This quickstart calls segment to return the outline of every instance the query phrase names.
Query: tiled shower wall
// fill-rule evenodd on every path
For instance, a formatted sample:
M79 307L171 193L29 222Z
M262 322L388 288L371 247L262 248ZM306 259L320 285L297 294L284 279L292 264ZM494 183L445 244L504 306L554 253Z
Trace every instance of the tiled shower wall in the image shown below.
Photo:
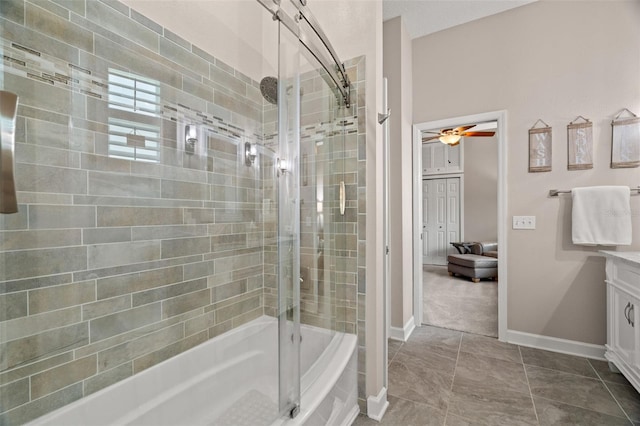
M244 143L262 140L263 101L257 83L118 2L4 0L0 1L4 88L20 95L16 142L16 177L20 213L0 216L0 300L0 424L20 424L136 373L204 341L263 314L263 216L275 216L275 204L264 209L260 169L244 166ZM147 114L137 114L120 107L109 92L112 77L117 74L157 91ZM137 121L143 137L123 136L139 154L146 152L151 162L114 157L113 137L117 123ZM190 153L184 145L185 124L196 125L198 142Z
M258 316L275 313L269 302L275 282L276 213L273 168L268 155L260 156L260 168L244 166L244 141L263 143L271 133L266 122L275 122L275 108L263 101L256 82L117 1L40 1L0 0L0 22L5 88L20 94L16 143L19 214L0 216L0 278L0 324L0 424L20 424L116 382ZM334 328L359 334L359 366L360 404L364 402L364 283L365 211L364 58L346 62L353 87L353 107L345 112L344 152L333 153L331 159L344 174L347 191L347 214L336 227L333 256ZM127 114L109 106L109 70L117 70L158 83L160 99L156 113L142 124L158 127L157 164L110 157L108 117L127 118ZM307 105L307 135L325 130L328 126L316 112L317 106ZM185 152L184 124L196 124L199 143L192 154ZM337 194L337 181L330 177L329 193ZM305 322L315 324L312 314Z

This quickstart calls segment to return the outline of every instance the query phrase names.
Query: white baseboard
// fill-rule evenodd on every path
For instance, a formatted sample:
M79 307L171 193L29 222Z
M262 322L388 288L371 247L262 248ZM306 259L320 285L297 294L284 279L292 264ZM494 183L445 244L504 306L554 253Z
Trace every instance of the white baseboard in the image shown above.
M393 327L391 326L389 330L389 338L405 342L408 340L415 328L415 323L413 315L406 323L403 328Z
M605 346L575 341L552 337L511 330L507 330L506 341L513 344L556 352L566 354L601 360L605 360Z
M369 396L367 399L367 416L373 420L380 421L385 413L390 403L387 400L387 391L386 387L382 387L382 388L377 396Z

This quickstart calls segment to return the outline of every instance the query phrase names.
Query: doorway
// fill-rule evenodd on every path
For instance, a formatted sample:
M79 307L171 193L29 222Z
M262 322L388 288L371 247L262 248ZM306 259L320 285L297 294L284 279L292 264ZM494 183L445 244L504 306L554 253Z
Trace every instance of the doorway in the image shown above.
M498 258L498 274L500 278L500 285L496 288L497 308L497 335L500 340L504 340L506 336L507 267L506 226L506 131L506 111L501 111L492 112L422 123L414 125L414 185L414 217L420 218L414 222L414 314L417 319L424 319L424 296L429 297L429 293L424 291L423 284L423 266L425 246L425 235L422 228L422 218L426 213L422 210L430 208L423 201L423 156L419 154L422 150L423 132L435 129L453 128L471 123L482 123L495 120L496 131L497 159L497 181L494 187L497 193L497 207L494 220L498 246L500 247ZM461 241L465 240L465 228L464 221L460 220L461 228L457 240ZM470 281L459 281L465 286L461 291L469 291L475 284ZM449 278L445 267L440 266L439 277L443 279ZM461 207L464 202L463 198L459 196ZM455 251L447 242L449 250ZM442 255L438 255L440 262L442 264ZM463 306L455 309L464 310Z

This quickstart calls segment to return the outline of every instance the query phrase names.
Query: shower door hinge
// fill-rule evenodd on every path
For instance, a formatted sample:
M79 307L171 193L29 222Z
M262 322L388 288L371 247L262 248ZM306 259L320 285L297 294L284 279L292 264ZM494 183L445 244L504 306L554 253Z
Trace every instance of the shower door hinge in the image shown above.
M298 415L300 411L300 407L299 404L295 404L290 410L289 414L290 418L294 418Z

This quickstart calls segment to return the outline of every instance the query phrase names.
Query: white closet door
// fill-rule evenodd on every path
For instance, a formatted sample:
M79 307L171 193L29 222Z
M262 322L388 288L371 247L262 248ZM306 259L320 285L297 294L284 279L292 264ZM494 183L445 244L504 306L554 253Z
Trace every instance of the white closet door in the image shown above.
M459 178L451 178L447 179L435 179L423 180L423 264L447 265L447 256L450 251L450 242L459 241L460 231L460 191Z

